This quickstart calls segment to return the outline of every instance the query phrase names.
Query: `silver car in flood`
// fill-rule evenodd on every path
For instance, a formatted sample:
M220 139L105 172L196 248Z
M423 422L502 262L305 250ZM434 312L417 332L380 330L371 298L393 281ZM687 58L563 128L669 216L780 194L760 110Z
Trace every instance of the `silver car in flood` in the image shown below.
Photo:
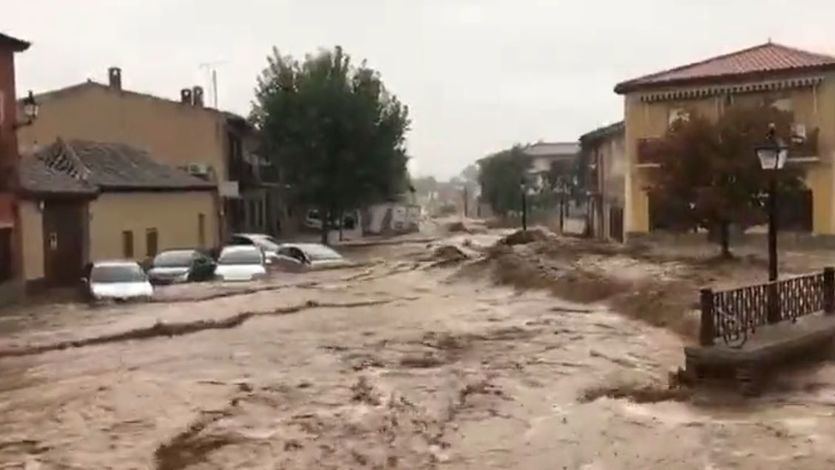
M225 246L220 253L215 271L215 279L222 281L250 281L265 278L267 273L265 266L264 254L258 247L250 245Z
M124 301L138 299L150 299L153 294L153 288L147 276L138 263L131 261L102 261L92 264L86 277L82 279L85 287L85 293L90 300L111 300Z
M276 268L287 271L294 272L339 268L352 266L352 263L337 252L331 248L321 244L311 243L286 243L280 245L277 254L274 264Z

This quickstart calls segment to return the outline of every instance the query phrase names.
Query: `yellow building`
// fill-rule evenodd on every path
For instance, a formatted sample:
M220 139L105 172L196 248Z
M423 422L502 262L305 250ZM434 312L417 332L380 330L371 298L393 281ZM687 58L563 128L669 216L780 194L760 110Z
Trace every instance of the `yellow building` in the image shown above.
M653 218L652 202L645 191L648 173L658 166L649 160L645 151L654 139L663 136L672 122L690 109L710 119L717 119L728 106L767 104L793 113L795 135L803 137L804 145L792 150L791 161L802 169L811 198L802 210L808 210L809 230L816 235L835 235L835 194L832 189L835 178L832 163L835 150L835 57L799 50L769 42L765 44L645 76L618 84L614 91L625 96L625 148L627 167L625 178L625 232L632 237L647 233L663 225Z
M133 259L139 261L152 257L159 251L174 248L214 247L218 243L216 221L210 216L214 210L215 185L178 169L154 161L147 152L124 144L58 140L33 155L24 157L21 166L21 200L19 206L23 236L24 277L28 283L42 283L50 285L72 285L78 281L82 268L86 263L107 259Z

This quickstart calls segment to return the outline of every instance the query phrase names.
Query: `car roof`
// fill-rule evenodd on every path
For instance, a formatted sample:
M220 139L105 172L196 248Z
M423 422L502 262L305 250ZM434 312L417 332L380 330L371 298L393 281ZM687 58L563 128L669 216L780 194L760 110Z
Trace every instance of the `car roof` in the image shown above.
M108 266L139 266L138 262L131 260L104 260L100 261L93 262L93 267Z

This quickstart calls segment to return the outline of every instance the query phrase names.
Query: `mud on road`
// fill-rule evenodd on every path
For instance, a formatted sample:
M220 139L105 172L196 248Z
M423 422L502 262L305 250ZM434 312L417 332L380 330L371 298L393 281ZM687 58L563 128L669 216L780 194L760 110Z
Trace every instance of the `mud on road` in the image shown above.
M608 302L587 297L559 300L547 283L525 286L496 277L497 258L487 249L497 237L447 239L456 249L437 249L444 243L395 246L363 252L371 264L355 270L318 274L305 284L201 300L129 306L31 326L0 339L0 350L19 352L0 359L0 468L111 468L192 469L227 468L580 469L831 468L835 460L833 405L834 370L828 363L792 373L761 399L744 401L723 390L700 392L668 388L668 372L681 364L682 336L615 312ZM543 245L501 247L505 261L514 260L521 273L564 271L552 263L568 261L558 253L534 257ZM677 268L657 263L654 269L675 274ZM638 269L615 255L608 261Z

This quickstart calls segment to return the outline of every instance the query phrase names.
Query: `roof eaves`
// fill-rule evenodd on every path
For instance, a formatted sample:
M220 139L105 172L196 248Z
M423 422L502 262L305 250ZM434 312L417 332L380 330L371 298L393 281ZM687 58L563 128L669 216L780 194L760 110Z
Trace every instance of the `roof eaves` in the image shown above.
M835 63L801 67L795 67L775 70L757 71L742 73L732 73L701 77L691 77L661 81L656 81L647 83L639 82L638 79L620 83L614 89L615 93L624 94L637 91L702 84L721 84L773 78L784 77L807 73L811 73L835 70Z
M625 121L619 121L609 125L600 127L589 132L583 135L579 138L581 144L584 143L600 139L625 132Z
M179 192L202 191L212 191L217 188L211 184L201 185L203 184L183 185L147 185L115 184L99 183L102 192Z
M26 50L31 46L30 42L19 39L2 33L0 33L0 44L6 45L11 48L13 52L22 52Z

